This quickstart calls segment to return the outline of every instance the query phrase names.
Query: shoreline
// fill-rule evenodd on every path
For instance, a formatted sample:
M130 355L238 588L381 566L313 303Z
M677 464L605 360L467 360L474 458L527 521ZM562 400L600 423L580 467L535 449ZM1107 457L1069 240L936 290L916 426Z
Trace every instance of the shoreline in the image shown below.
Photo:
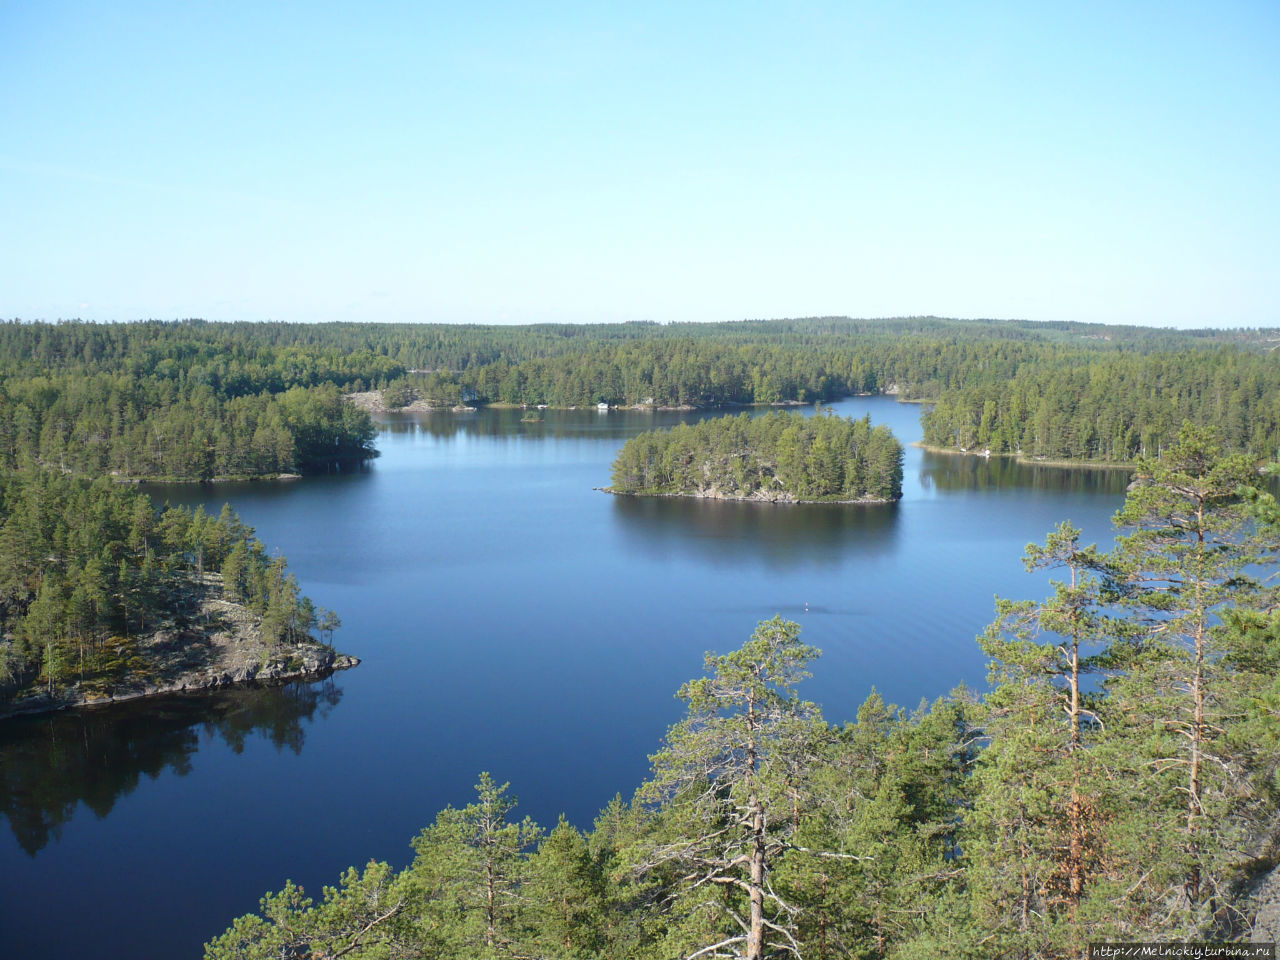
M130 485L163 484L206 484L238 482L271 482L300 480L305 475L298 473L280 473L278 474L214 476L209 478L129 476L111 475L110 479L116 483Z
M928 444L922 441L913 441L908 445L931 453L961 457L972 457L987 460L996 458L1012 460L1022 466L1041 466L1065 469L1135 470L1137 464L1099 461L1035 459L1020 453L997 453L969 451L955 448L941 447Z
M278 662L272 662L261 668L242 673L217 673L193 672L189 675L159 684L144 684L100 697L91 698L78 690L74 695L43 693L0 707L0 722L17 717L33 716L70 710L95 709L138 700L173 695L206 693L240 687L255 688L280 685L299 680L320 680L338 671L354 668L361 662L358 658L326 649L319 661L305 661L301 667L289 668Z
M264 474L219 475L206 478L175 476L125 476L114 473L105 476L113 482L124 485L193 485L200 484L289 482L302 480L309 476L324 475L331 468L345 468L361 466L379 458L381 451L374 450L364 458L333 460L318 464L310 464L303 468L303 472L288 472ZM84 479L95 480L95 475L84 475Z
M533 410L576 411L599 410L599 404L570 404L516 403L497 401L482 404L434 405L420 398L400 408L389 407L381 400L381 390L343 394L343 399L371 413L380 415L414 413L467 413L483 409L504 410ZM607 405L608 411L663 412L684 412L730 410L744 410L758 408L798 408L835 403L848 397L891 396L885 393L858 393L827 400L787 400L771 402L744 403L733 401L704 405L696 404L661 405L650 403L616 403ZM932 403L932 400L905 400L897 398L900 403Z
M74 680L70 671L50 689L32 677L25 678L0 705L0 722L10 717L105 705L159 695L208 691L240 685L264 685L322 676L359 665L359 658L341 653L307 633L269 641L262 634L262 617L241 603L227 598L223 593L221 575L208 573L187 580L166 619L157 621L148 631L129 637L114 636L100 642L114 664L104 669L99 665Z
M879 506L899 503L901 498L894 499L866 497L854 499L799 499L789 496L769 497L724 495L716 493L682 493L618 491L608 487L595 487L594 490L614 496L623 497L681 498L777 505L860 505Z

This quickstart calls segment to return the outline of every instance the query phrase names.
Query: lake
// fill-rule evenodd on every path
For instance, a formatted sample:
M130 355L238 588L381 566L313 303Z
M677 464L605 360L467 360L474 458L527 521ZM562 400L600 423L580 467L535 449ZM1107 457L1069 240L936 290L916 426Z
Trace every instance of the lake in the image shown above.
M199 957L201 945L290 877L316 895L347 866L374 858L407 864L410 838L444 806L470 803L480 770L510 783L524 813L550 828L561 811L583 828L616 793L631 796L666 728L681 716L675 689L701 672L704 651L728 652L747 639L758 621L779 614L802 623L804 640L824 650L802 692L836 722L850 721L873 686L892 702L914 707L961 684L983 687L986 664L973 638L993 617L993 596L1044 597L1049 578L1023 572L1021 550L1067 518L1104 545L1129 476L1123 471L1067 470L907 449L903 500L895 505L784 505L615 497L600 492L620 444L638 432L708 414L545 411L541 423L522 423L519 409L384 418L379 459L358 470L285 482L149 488L159 498L216 511L228 500L271 550L286 555L306 594L343 617L335 644L365 662L322 682L132 704L0 723L0 807L11 829L0 831L0 954L17 957ZM839 402L837 412L888 424L905 444L920 438L919 407L873 396Z

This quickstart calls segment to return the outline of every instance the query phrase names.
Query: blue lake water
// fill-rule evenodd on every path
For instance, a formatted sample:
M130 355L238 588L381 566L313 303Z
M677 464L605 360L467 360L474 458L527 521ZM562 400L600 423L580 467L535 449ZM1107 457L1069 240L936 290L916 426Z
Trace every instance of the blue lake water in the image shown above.
M824 650L802 692L836 722L849 721L872 688L908 707L964 684L983 687L986 667L973 637L992 619L993 596L1042 597L1048 580L1022 571L1021 550L1066 518L1106 545L1127 478L1124 472L1056 469L907 450L903 501L893 506L780 505L613 497L592 489L608 484L610 461L627 436L706 414L546 411L541 423L522 423L520 410L476 413L388 417L378 443L383 456L362 470L289 482L152 488L156 496L217 511L228 500L270 548L286 555L306 594L343 617L335 645L365 662L322 683L128 705L73 715L16 720L0 726L0 807L12 830L0 830L0 955L19 957L198 957L201 944L290 877L315 893L347 866L374 858L407 863L409 839L445 805L469 803L480 770L510 782L524 812L550 827L562 811L584 828L616 792L628 797L648 771L647 757L681 711L674 690L701 672L703 652L735 649L761 620L779 613L802 623L805 640ZM836 411L887 424L906 443L919 439L918 407L875 396L841 401Z

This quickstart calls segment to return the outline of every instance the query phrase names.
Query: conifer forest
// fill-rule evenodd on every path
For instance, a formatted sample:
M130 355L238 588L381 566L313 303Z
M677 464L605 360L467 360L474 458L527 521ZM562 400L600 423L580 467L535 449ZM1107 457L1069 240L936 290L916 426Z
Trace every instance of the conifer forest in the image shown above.
M354 865L320 890L282 884L205 945L205 960L474 960L695 960L699 958L1087 958L1091 942L1247 940L1255 921L1254 884L1280 861L1280 517L1272 471L1280 445L1280 374L1273 331L1163 329L922 317L881 320L822 318L713 324L534 325L8 322L0 325L0 703L66 687L107 695L116 682L152 669L141 639L156 622L193 617L193 588L251 610L266 644L281 647L319 632L330 644L341 619L302 596L297 579L229 506L217 513L154 502L137 483L263 479L341 471L378 456L378 423L347 395L374 392L385 409L596 408L699 412L698 422L645 431L624 443L613 462L612 493L822 503L824 509L887 510L903 495L903 444L885 427L866 420L754 407L818 405L865 393L919 403L925 444L937 450L1038 463L1117 466L1131 479L1114 523L1114 544L1094 545L1066 518L1027 547L1021 562L1052 584L1038 600L995 599L990 624L975 640L990 666L986 684L917 704L895 704L872 692L850 722L829 722L805 689L824 661L790 616L763 618L737 649L717 649L676 693L684 713L653 746L643 783L623 783L592 823L534 823L500 770L477 771L474 796L460 796L407 841L403 860Z

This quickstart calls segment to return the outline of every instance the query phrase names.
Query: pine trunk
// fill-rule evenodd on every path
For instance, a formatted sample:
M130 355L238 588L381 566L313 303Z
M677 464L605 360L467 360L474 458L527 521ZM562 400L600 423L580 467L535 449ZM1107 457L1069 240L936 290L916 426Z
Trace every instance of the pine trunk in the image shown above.
M765 847L764 813L759 798L752 797L752 817L753 843L750 864L750 914L746 956L746 960L762 960L764 939L764 903Z

